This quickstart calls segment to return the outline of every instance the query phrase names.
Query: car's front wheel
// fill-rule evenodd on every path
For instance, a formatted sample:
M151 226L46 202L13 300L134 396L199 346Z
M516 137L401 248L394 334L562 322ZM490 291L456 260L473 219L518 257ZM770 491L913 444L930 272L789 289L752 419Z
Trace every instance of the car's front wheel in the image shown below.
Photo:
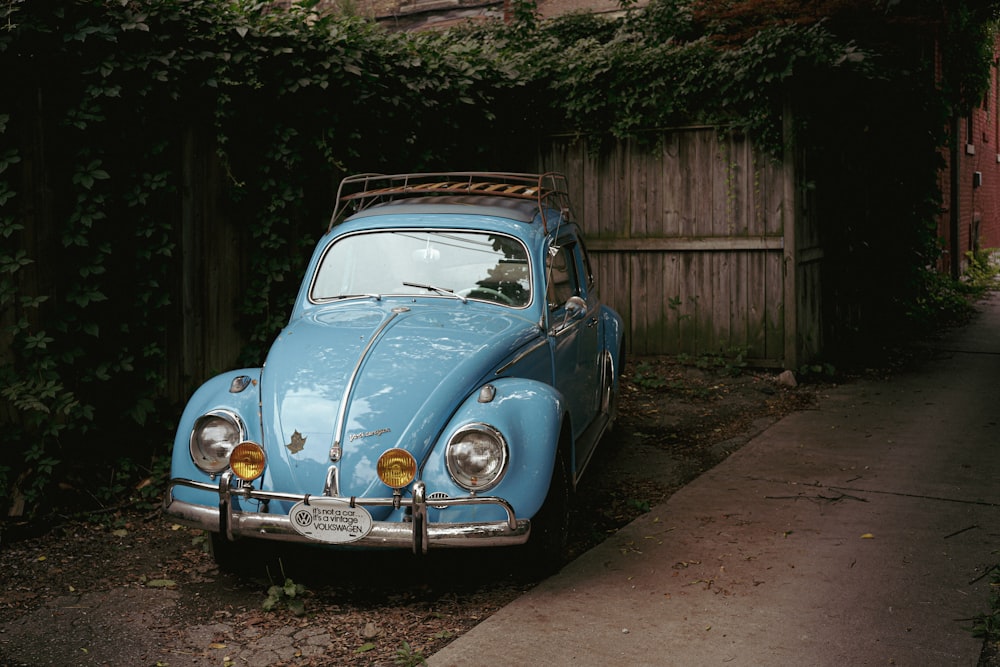
M271 545L260 540L250 539L241 539L231 542L219 533L211 532L210 537L211 554L216 564L221 571L240 575L266 575L273 559L270 549Z
M570 488L569 472L564 455L560 451L556 457L552 476L547 494L542 507L532 519L529 540L525 548L527 567L532 575L547 576L559 570L565 561L569 536Z
M238 570L245 562L246 557L245 550L241 550L236 542L229 541L223 536L214 532L210 534L210 542L211 554L216 564L220 570L232 572Z

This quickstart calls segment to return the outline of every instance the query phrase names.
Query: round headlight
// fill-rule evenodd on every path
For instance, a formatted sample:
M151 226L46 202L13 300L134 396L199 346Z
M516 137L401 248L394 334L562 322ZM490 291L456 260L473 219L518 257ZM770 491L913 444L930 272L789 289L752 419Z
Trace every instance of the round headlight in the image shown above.
M449 472L455 481L461 486L472 491L483 491L494 487L502 479L507 467L508 449L505 440L500 432L485 424L473 424L465 427L451 438L447 448L446 461Z
M234 474L239 478L245 481L250 482L258 478L263 474L266 461L265 452L261 446L253 442L246 441L239 444L231 453L229 459L230 466Z
M377 473L380 479L388 486L395 489L403 488L415 478L417 466L414 458L408 451L398 448L393 448L383 453L377 463Z
M229 411L218 410L199 417L195 422L190 439L190 453L193 461L197 467L207 473L214 474L221 472L229 466L229 454L246 437L245 428L239 418Z

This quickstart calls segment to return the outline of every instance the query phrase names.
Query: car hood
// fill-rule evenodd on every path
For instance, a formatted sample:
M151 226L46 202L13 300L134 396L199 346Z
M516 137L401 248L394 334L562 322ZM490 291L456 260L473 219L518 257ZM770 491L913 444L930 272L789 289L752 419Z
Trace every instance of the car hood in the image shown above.
M335 439L340 445L339 481L341 496L387 495L389 489L376 479L376 463L381 453L392 447L405 448L421 463L458 405L518 349L542 336L538 325L510 312L447 300L441 305L415 303L395 308L391 302L337 303L294 321L279 335L268 356L260 382L262 427L269 460L265 485L275 490L319 494L323 489Z

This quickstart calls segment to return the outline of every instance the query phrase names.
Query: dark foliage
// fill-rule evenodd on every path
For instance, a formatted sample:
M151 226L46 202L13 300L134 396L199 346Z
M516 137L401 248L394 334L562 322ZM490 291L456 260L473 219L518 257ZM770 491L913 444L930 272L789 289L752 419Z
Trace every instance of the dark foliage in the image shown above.
M938 154L947 115L982 94L989 70L996 2L966 1L942 13L939 2L693 2L660 0L610 21L582 14L540 23L527 3L517 3L514 24L465 27L442 33L394 34L355 17L314 14L308 2L281 11L268 4L198 0L131 2L11 0L0 7L0 207L0 423L0 505L35 514L66 506L88 511L131 502L156 503L177 408L164 387L171 328L184 312L179 257L198 245L181 234L181 217L199 209L240 221L241 240L258 248L232 267L205 262L202 272L227 271L240 276L243 347L238 356L254 364L284 321L310 245L326 222L337 180L346 172L465 168L520 169L543 135L570 130L609 139L641 137L658 128L697 122L748 134L778 157L787 147L783 111L794 109L796 144L807 151L811 182L827 216L824 244L836 258L830 293L859 338L911 315L929 316L927 265L935 258ZM181 169L193 149L221 176L213 201L192 205L205 175ZM931 34L944 34L944 86L934 85Z

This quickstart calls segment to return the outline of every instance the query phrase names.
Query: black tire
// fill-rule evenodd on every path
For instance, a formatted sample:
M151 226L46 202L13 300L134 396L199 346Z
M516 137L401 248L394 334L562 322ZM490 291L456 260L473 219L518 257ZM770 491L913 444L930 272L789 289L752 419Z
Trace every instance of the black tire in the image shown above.
M216 564L221 571L241 576L258 577L265 577L269 575L269 570L276 562L275 557L268 545L259 540L251 539L241 539L234 541L229 541L219 533L213 531L210 535L211 553Z
M213 532L210 535L210 552L216 564L220 570L231 572L236 571L241 563L245 562L245 556L242 556L236 542L229 541L219 533Z
M525 546L524 553L526 569L534 576L547 576L555 573L564 565L566 560L569 530L570 496L571 489L568 469L563 455L560 451L556 457L554 468L548 491L542 507L532 519L529 540Z

